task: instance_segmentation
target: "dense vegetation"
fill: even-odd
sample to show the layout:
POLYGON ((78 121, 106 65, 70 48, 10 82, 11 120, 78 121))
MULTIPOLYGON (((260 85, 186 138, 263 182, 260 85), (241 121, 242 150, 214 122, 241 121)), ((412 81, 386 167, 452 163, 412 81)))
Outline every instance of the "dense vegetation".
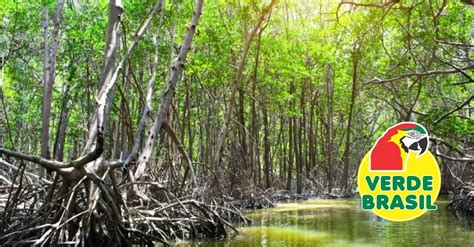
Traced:
POLYGON ((474 123, 472 112, 474 64, 472 60, 474 12, 468 1, 333 1, 317 0, 295 1, 288 0, 204 1, 155 0, 151 1, 38 1, 22 2, 3 0, 0 6, 0 109, 0 186, 8 195, 2 207, 3 213, 0 242, 27 239, 32 243, 51 243, 75 241, 93 241, 105 228, 121 244, 154 239, 162 242, 189 232, 192 236, 223 234, 217 218, 220 201, 251 198, 268 189, 296 192, 319 191, 330 193, 347 193, 354 190, 354 181, 358 165, 375 140, 388 127, 400 121, 414 121, 425 125, 431 135, 430 151, 437 156, 442 172, 444 194, 473 182, 473 149, 474 123), (180 217, 164 210, 180 205, 186 210, 199 210, 216 229, 189 227, 162 221, 136 223, 136 214, 145 214, 139 203, 169 217, 180 217), (14 223, 20 215, 24 217, 35 216, 39 221, 31 223, 14 223), (26 201, 12 202, 11 197, 26 201))

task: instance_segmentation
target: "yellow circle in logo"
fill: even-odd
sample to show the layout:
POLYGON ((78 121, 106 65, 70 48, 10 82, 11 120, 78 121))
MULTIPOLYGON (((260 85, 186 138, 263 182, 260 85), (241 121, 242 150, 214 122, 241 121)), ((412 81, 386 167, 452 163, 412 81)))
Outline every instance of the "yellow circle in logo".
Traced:
POLYGON ((437 209, 435 202, 439 194, 441 183, 441 177, 439 168, 435 158, 432 153, 427 150, 419 151, 422 149, 414 141, 406 140, 399 143, 398 138, 403 139, 402 131, 397 130, 391 134, 397 133, 397 141, 392 138, 387 138, 384 140, 390 140, 381 144, 380 139, 368 153, 364 157, 359 167, 357 180, 358 188, 361 198, 361 205, 362 209, 371 211, 378 216, 387 220, 394 221, 407 221, 412 220, 422 215, 428 211, 437 209), (399 155, 403 157, 403 164, 401 169, 389 169, 383 171, 384 167, 370 162, 383 160, 382 161, 390 165, 391 160, 384 160, 383 157, 395 157, 399 155), (392 150, 397 151, 397 149, 385 148, 376 150, 384 150, 381 154, 382 159, 371 153, 376 149, 376 145, 397 145, 400 149, 400 154, 393 155, 386 153, 392 150), (407 143, 415 143, 411 148, 403 147, 402 142, 407 143), (373 167, 383 167, 375 169, 373 167))

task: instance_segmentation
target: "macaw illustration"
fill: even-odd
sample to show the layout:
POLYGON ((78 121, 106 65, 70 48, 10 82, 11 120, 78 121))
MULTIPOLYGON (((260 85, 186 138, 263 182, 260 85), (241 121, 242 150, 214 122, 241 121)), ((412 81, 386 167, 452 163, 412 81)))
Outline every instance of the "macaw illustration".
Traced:
POLYGON ((379 138, 372 149, 370 156, 370 170, 385 171, 401 171, 406 169, 406 164, 410 152, 418 152, 417 158, 424 154, 428 148, 429 142, 428 133, 424 127, 414 122, 402 122, 391 127, 379 138))

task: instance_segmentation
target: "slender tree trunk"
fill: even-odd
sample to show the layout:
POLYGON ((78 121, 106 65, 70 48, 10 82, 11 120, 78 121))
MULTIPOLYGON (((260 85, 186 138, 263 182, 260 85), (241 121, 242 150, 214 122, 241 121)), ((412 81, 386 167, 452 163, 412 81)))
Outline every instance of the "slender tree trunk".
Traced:
POLYGON ((54 158, 55 159, 59 161, 63 161, 64 155, 64 147, 66 136, 66 131, 68 123, 69 113, 69 108, 68 104, 69 96, 69 88, 67 85, 63 93, 63 98, 61 106, 61 111, 59 119, 58 125, 55 142, 54 145, 54 150, 53 154, 54 158))
POLYGON ((307 176, 313 176, 312 172, 316 166, 316 141, 315 122, 314 124, 315 118, 314 110, 315 106, 315 100, 316 96, 314 94, 313 84, 311 82, 310 84, 310 91, 311 97, 309 115, 310 113, 309 120, 309 134, 308 138, 309 146, 309 163, 307 172, 307 176))
MULTIPOLYGON (((148 16, 144 21, 137 32, 135 33, 134 38, 131 44, 116 67, 107 73, 111 73, 110 79, 104 80, 98 94, 97 101, 97 108, 91 119, 89 129, 88 137, 85 150, 89 151, 95 149, 95 144, 98 134, 106 132, 106 126, 108 125, 109 115, 112 103, 118 76, 121 69, 123 69, 124 65, 131 53, 135 48, 143 35, 150 25, 155 16, 162 11, 163 0, 156 1, 157 2, 148 16)), ((118 16, 118 18, 113 18, 109 20, 109 26, 118 20, 122 13, 123 9, 120 0, 110 0, 110 12, 113 12, 114 16, 118 16)), ((118 31, 118 25, 116 28, 112 29, 114 33, 118 31)), ((111 57, 106 59, 112 59, 111 57)), ((116 23, 117 26, 119 22, 116 23)))
POLYGON ((294 129, 293 124, 292 117, 289 117, 288 121, 289 125, 288 132, 288 141, 289 145, 288 146, 288 164, 287 177, 286 190, 291 191, 292 184, 293 166, 293 127, 294 129))
POLYGON ((119 42, 119 36, 118 32, 119 28, 121 14, 123 10, 122 0, 109 0, 109 5, 108 24, 106 36, 106 42, 104 54, 104 65, 101 74, 99 83, 98 88, 101 88, 104 82, 111 80, 116 63, 117 50, 116 48, 119 42))
MULTIPOLYGON (((245 161, 249 160, 248 159, 247 156, 248 152, 247 151, 247 144, 246 135, 247 135, 245 127, 245 96, 244 91, 243 89, 239 89, 239 108, 238 112, 239 130, 239 139, 243 157, 245 161)), ((244 167, 246 167, 247 162, 246 162, 245 162, 244 167)))
MULTIPOLYGON (((41 146, 41 156, 44 158, 49 159, 49 126, 51 106, 51 101, 52 87, 50 90, 50 59, 49 36, 49 32, 48 28, 49 24, 49 15, 48 8, 46 5, 45 9, 44 28, 44 62, 43 67, 44 73, 44 77, 43 81, 44 85, 43 101, 42 108, 42 123, 41 146)), ((40 176, 44 178, 44 168, 40 167, 40 176)))
MULTIPOLYGON (((131 162, 135 162, 138 157, 139 150, 143 142, 145 126, 148 118, 150 117, 150 113, 152 108, 152 102, 154 91, 154 84, 157 76, 157 72, 159 64, 159 46, 160 40, 158 34, 154 38, 155 55, 154 53, 153 62, 151 66, 151 75, 148 81, 146 91, 145 101, 143 107, 142 113, 140 118, 137 130, 135 134, 134 143, 132 149, 130 153, 125 160, 124 167, 128 167, 131 162)), ((159 27, 161 27, 164 18, 161 18, 159 27)))
POLYGON ((327 128, 326 135, 327 169, 327 180, 328 184, 327 185, 328 193, 332 193, 333 183, 333 159, 332 155, 333 151, 333 144, 332 146, 333 140, 333 123, 332 119, 333 115, 333 86, 332 79, 333 73, 329 64, 326 64, 326 79, 325 77, 326 82, 327 104, 327 128))
POLYGON ((263 29, 260 29, 258 35, 256 51, 255 58, 255 62, 253 74, 252 79, 252 86, 251 109, 251 124, 252 144, 250 162, 250 168, 252 171, 252 175, 254 179, 254 184, 258 184, 258 172, 257 170, 259 166, 258 162, 259 152, 259 135, 257 114, 256 101, 256 96, 258 77, 258 69, 259 67, 261 40, 263 29))
POLYGON ((235 78, 232 85, 230 98, 224 121, 222 125, 217 144, 216 156, 213 164, 214 170, 219 167, 222 156, 225 141, 228 133, 228 129, 231 117, 231 114, 234 107, 235 96, 241 80, 244 70, 249 49, 253 39, 257 31, 260 27, 262 23, 266 18, 269 14, 275 4, 276 4, 277 0, 272 0, 268 7, 265 9, 250 33, 247 37, 245 42, 241 59, 237 69, 235 78))
POLYGON ((302 189, 301 184, 301 167, 302 163, 301 161, 302 157, 300 155, 299 136, 299 132, 298 130, 300 127, 297 117, 292 117, 293 123, 293 144, 295 157, 296 169, 296 179, 297 193, 301 193, 302 189))
POLYGON ((280 163, 279 170, 279 179, 280 181, 284 181, 285 171, 286 162, 287 158, 286 149, 285 128, 285 126, 286 128, 284 118, 282 115, 280 118, 280 126, 279 135, 281 135, 281 140, 278 145, 280 146, 280 152, 279 165, 280 163))
POLYGON ((263 104, 262 107, 263 120, 264 134, 264 164, 265 184, 265 188, 268 188, 267 189, 271 187, 271 170, 270 151, 270 147, 269 134, 270 136, 267 108, 266 104, 263 104))
MULTIPOLYGON (((44 36, 44 88, 42 108, 42 122, 41 145, 41 157, 48 159, 50 158, 49 141, 49 135, 51 112, 52 95, 55 78, 56 64, 56 55, 59 41, 60 23, 62 18, 64 6, 64 0, 58 0, 56 10, 54 21, 54 27, 50 38, 48 28, 49 17, 48 8, 45 7, 44 36)), ((40 176, 44 177, 44 169, 40 169, 40 176)))
MULTIPOLYGON (((146 142, 146 145, 139 157, 137 169, 134 174, 135 178, 139 178, 145 171, 146 166, 152 155, 154 145, 158 135, 159 130, 163 127, 163 124, 167 121, 167 117, 176 88, 178 82, 183 70, 187 55, 191 47, 196 30, 201 14, 202 14, 203 0, 197 0, 192 19, 184 40, 180 48, 179 53, 172 65, 167 84, 167 86, 162 95, 158 111, 153 124, 150 130, 150 133, 146 142)), ((187 168, 190 169, 193 179, 194 177, 194 172, 192 166, 187 168)))
POLYGON ((302 193, 303 191, 303 178, 304 180, 303 174, 303 170, 306 166, 306 160, 307 158, 304 151, 305 150, 304 145, 305 141, 304 140, 303 132, 305 132, 305 124, 306 126, 305 116, 306 112, 305 111, 305 95, 306 83, 303 82, 301 89, 300 108, 300 110, 302 113, 299 119, 298 138, 298 146, 299 165, 297 168, 297 193, 302 193))
POLYGON ((119 121, 117 122, 113 122, 111 123, 109 138, 109 142, 113 145, 110 145, 109 149, 108 156, 114 159, 118 159, 119 157, 120 146, 122 141, 121 140, 120 130, 121 128, 121 122, 119 121))
MULTIPOLYGON (((296 116, 290 115, 289 118, 290 127, 289 130, 289 152, 290 152, 289 156, 289 160, 290 160, 288 173, 287 184, 287 190, 291 190, 292 185, 293 169, 293 161, 296 166, 297 171, 298 169, 299 164, 300 166, 298 147, 298 128, 296 116)), ((291 95, 295 95, 295 87, 294 82, 291 82, 289 91, 291 95)), ((293 98, 290 102, 290 109, 294 109, 295 107, 295 101, 293 98)))
POLYGON ((349 187, 348 182, 349 175, 348 175, 350 163, 350 138, 352 123, 352 118, 354 106, 357 94, 357 74, 359 58, 358 55, 359 55, 357 51, 354 51, 352 55, 353 64, 352 81, 352 87, 351 100, 349 108, 348 119, 346 131, 345 148, 343 156, 344 163, 342 180, 343 186, 344 193, 349 187))
MULTIPOLYGON (((191 92, 191 81, 189 81, 186 85, 186 100, 185 98, 186 104, 185 102, 186 110, 186 116, 185 121, 182 125, 186 125, 187 129, 188 139, 188 153, 191 160, 193 159, 193 145, 194 139, 192 126, 191 119, 191 92)), ((182 135, 184 136, 187 134, 185 133, 186 129, 185 127, 182 135)), ((189 79, 192 80, 192 78, 189 79)), ((184 144, 184 139, 183 142, 184 144)))

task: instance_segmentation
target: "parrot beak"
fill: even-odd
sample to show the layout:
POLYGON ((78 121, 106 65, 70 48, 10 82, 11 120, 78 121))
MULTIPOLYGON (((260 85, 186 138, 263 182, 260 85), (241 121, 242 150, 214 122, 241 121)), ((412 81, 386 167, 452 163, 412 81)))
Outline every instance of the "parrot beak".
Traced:
POLYGON ((423 137, 418 141, 411 144, 408 148, 409 150, 414 151, 418 151, 418 157, 420 156, 427 150, 428 146, 428 139, 427 137, 423 137))
POLYGON ((429 138, 425 137, 423 138, 418 142, 419 148, 419 152, 418 156, 422 155, 427 149, 428 147, 428 139, 429 138))

